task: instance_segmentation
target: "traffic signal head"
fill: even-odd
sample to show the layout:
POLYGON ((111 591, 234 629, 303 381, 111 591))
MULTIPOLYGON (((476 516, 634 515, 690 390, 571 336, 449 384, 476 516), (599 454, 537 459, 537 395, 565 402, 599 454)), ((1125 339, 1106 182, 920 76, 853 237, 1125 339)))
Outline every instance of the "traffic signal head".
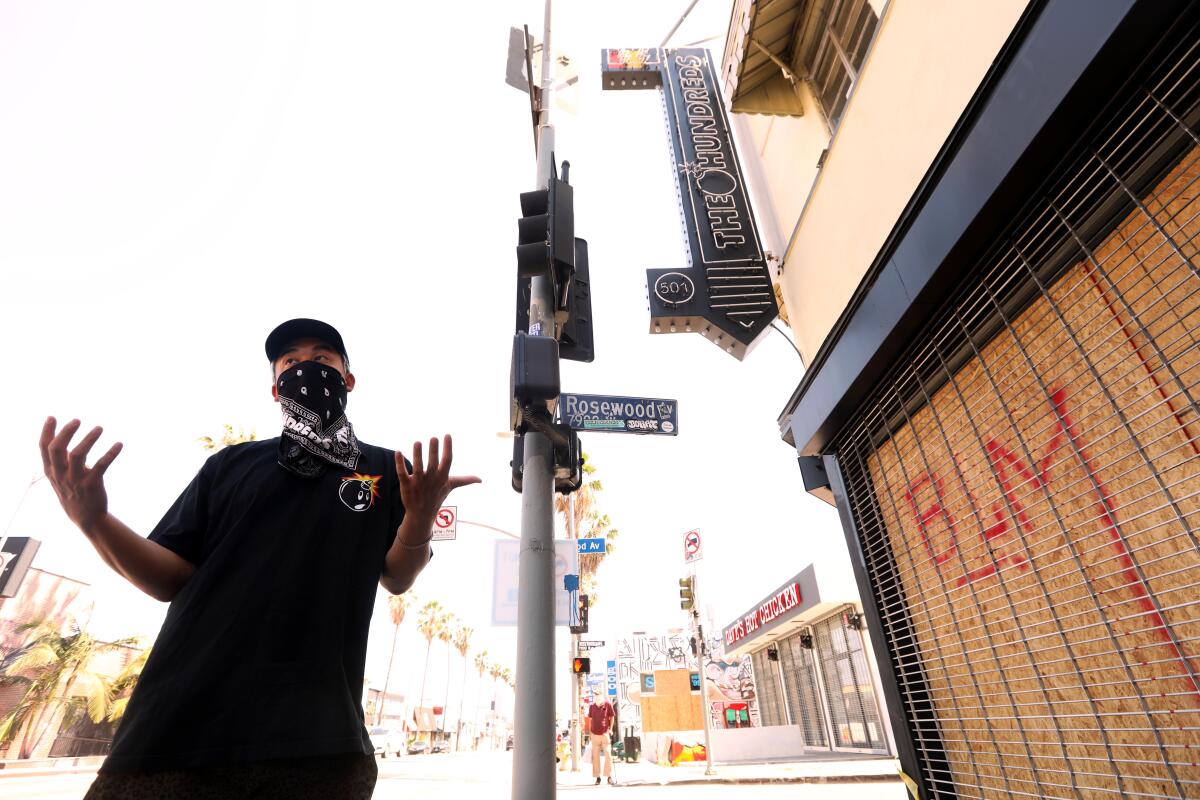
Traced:
MULTIPOLYGON (((575 265, 573 189, 567 182, 551 176, 546 188, 520 194, 522 216, 518 222, 518 237, 517 256, 519 277, 549 276, 555 281, 555 286, 565 288, 575 265)), ((559 306, 565 301, 565 294, 556 291, 556 297, 560 297, 559 306)))
POLYGON ((546 274, 549 263, 550 229, 549 204, 549 190, 543 189, 520 194, 520 200, 522 217, 518 221, 519 236, 517 249, 518 277, 531 277, 546 274))
POLYGON ((559 312, 560 318, 565 316, 560 333, 560 358, 583 362, 590 362, 594 360, 594 343, 590 294, 590 273, 588 259, 588 244, 584 239, 575 238, 575 261, 574 272, 567 283, 566 292, 565 311, 559 312))
POLYGON ((591 670, 590 665, 590 657, 574 657, 572 665, 572 670, 574 674, 590 674, 591 670))
POLYGON ((570 632, 574 634, 588 633, 588 620, 590 600, 588 594, 578 594, 578 624, 570 626, 570 632))
MULTIPOLYGON (((590 289, 590 272, 588 262, 588 246, 585 240, 577 238, 575 242, 575 265, 573 274, 565 284, 556 286, 556 298, 559 298, 565 287, 565 307, 556 309, 559 339, 559 354, 561 359, 585 362, 594 361, 594 343, 590 289)), ((527 332, 530 324, 529 311, 531 296, 531 277, 518 275, 516 288, 514 332, 527 332)), ((560 304, 560 299, 556 299, 556 306, 560 304)))
POLYGON ((694 607, 695 603, 694 591, 695 587, 695 576, 690 576, 678 580, 679 585, 680 605, 682 609, 691 611, 694 607))

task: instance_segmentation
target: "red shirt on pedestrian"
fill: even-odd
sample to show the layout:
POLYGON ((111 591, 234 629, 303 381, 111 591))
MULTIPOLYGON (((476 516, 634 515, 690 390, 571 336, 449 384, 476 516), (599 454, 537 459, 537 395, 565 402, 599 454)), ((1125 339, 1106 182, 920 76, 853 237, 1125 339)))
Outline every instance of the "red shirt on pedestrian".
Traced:
POLYGON ((608 733, 615 715, 615 711, 610 703, 606 701, 598 704, 594 703, 589 707, 588 715, 590 732, 595 735, 608 733))

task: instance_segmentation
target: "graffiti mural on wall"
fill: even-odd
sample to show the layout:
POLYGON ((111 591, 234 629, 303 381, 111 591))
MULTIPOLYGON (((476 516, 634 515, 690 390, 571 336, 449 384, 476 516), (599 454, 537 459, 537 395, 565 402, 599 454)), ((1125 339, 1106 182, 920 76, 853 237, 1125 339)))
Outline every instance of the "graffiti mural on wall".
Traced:
MULTIPOLYGON (((635 634, 619 638, 616 643, 617 681, 617 708, 621 734, 642 735, 640 700, 641 696, 641 676, 658 670, 679 669, 697 670, 697 659, 691 654, 690 635, 682 631, 672 631, 662 635, 635 634)), ((714 727, 726 727, 726 707, 748 706, 750 726, 760 726, 751 665, 748 655, 726 662, 720 636, 709 640, 709 655, 705 669, 709 682, 708 706, 714 727)))

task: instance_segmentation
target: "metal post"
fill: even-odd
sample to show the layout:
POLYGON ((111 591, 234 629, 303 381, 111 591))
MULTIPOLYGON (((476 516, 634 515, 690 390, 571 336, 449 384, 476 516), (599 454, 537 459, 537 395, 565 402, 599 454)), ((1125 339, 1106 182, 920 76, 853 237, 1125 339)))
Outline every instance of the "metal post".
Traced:
POLYGON ((698 582, 693 571, 693 616, 696 627, 698 643, 698 668, 700 675, 701 687, 701 707, 704 726, 706 761, 705 775, 711 776, 716 774, 711 743, 711 737, 710 730, 711 726, 706 663, 708 652, 708 648, 698 610, 700 603, 698 593, 698 582))
MULTIPOLYGON (((551 442, 545 435, 531 430, 524 433, 524 455, 518 601, 517 669, 514 717, 514 759, 511 800, 556 797, 555 736, 554 609, 555 605, 553 520, 554 468, 551 442)), ((546 0, 543 41, 541 113, 539 129, 536 186, 546 187, 552 173, 554 134, 549 122, 550 58, 550 0, 546 0)), ((534 277, 531 281, 530 335, 555 335, 553 288, 550 277, 534 277)))
MULTIPOLYGON (((581 677, 572 672, 572 708, 570 722, 570 729, 571 771, 576 772, 580 771, 579 758, 581 748, 580 687, 581 677)), ((568 497, 567 503, 568 509, 568 530, 569 538, 573 541, 579 539, 575 521, 575 496, 573 492, 568 497)), ((570 634, 570 655, 572 662, 579 654, 579 634, 570 634)))

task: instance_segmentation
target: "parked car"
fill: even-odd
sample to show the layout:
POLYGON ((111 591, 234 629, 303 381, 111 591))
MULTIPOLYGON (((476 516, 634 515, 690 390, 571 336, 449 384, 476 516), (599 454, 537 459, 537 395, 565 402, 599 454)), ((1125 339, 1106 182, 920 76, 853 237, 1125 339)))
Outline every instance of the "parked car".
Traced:
POLYGON ((420 740, 415 740, 409 744, 407 750, 408 754, 412 755, 423 754, 429 752, 429 746, 427 742, 420 740))
POLYGON ((402 755, 404 749, 403 745, 404 739, 402 734, 384 726, 375 726, 368 729, 368 734, 374 748, 374 753, 386 758, 389 753, 398 757, 402 755))
POLYGON ((438 740, 433 743, 431 753, 448 753, 450 750, 450 744, 448 740, 438 740))

